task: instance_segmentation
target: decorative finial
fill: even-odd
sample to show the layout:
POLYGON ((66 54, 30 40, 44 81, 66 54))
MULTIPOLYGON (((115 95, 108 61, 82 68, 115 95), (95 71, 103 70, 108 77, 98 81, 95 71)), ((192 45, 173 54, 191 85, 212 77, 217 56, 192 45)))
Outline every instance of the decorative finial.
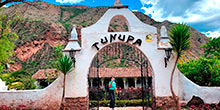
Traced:
POLYGON ((119 1, 121 0, 115 0, 113 7, 114 6, 123 6, 121 2, 119 1))
POLYGON ((77 35, 78 37, 76 29, 76 25, 73 25, 73 28, 71 32, 71 38, 68 40, 78 40, 77 35))

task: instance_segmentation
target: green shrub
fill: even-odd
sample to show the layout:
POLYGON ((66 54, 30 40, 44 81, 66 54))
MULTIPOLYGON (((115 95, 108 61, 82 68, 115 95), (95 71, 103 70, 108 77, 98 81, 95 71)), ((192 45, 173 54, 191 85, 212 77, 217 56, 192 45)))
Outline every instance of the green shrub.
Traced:
POLYGON ((11 89, 22 90, 35 89, 36 87, 35 83, 34 85, 35 79, 32 78, 31 73, 30 75, 27 71, 23 70, 18 70, 20 71, 16 71, 12 73, 9 73, 1 74, 0 77, 3 81, 5 81, 8 86, 9 90, 11 89))
MULTIPOLYGON (((115 102, 115 106, 119 107, 132 106, 142 106, 142 100, 140 99, 136 99, 138 100, 116 100, 115 102)), ((99 101, 99 106, 104 106, 105 107, 109 106, 110 102, 110 100, 101 100, 103 101, 99 101)), ((91 107, 95 107, 98 106, 98 102, 95 100, 90 100, 89 103, 90 108, 91 107)))
POLYGON ((220 86, 220 60, 216 57, 207 58, 203 57, 199 57, 201 58, 195 60, 193 59, 189 60, 188 62, 184 62, 184 63, 178 65, 179 70, 188 78, 195 83, 201 86, 220 86))
MULTIPOLYGON (((130 88, 128 89, 124 89, 118 90, 118 94, 116 94, 115 93, 116 99, 121 100, 129 100, 138 99, 142 99, 142 89, 140 88, 134 89, 136 88, 130 88)), ((106 90, 102 89, 93 88, 95 89, 90 89, 89 92, 89 99, 92 100, 104 100, 109 99, 109 94, 106 90)), ((151 97, 151 95, 148 90, 147 92, 145 88, 144 93, 145 93, 144 97, 145 96, 144 98, 146 99, 151 97)))
POLYGON ((89 99, 92 100, 104 100, 106 95, 106 93, 104 89, 90 89, 89 94, 89 99))
POLYGON ((216 38, 210 38, 210 41, 204 45, 199 48, 205 48, 204 52, 204 56, 202 56, 197 59, 191 59, 188 61, 178 65, 179 70, 188 78, 197 84, 201 86, 220 86, 220 37, 216 38))

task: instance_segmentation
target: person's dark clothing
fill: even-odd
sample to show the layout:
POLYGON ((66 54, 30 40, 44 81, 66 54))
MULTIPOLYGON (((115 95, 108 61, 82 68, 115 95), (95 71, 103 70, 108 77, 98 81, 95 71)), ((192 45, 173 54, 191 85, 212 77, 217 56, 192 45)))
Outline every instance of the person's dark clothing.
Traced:
POLYGON ((115 97, 114 90, 109 90, 110 103, 110 108, 114 108, 115 106, 115 97))

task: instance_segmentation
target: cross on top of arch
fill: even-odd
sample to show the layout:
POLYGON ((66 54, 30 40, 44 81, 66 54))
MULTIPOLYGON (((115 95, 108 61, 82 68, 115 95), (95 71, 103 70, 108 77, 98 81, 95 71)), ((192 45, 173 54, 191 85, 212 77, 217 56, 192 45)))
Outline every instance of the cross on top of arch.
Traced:
POLYGON ((119 1, 121 0, 115 0, 113 7, 114 6, 123 6, 121 2, 119 1))

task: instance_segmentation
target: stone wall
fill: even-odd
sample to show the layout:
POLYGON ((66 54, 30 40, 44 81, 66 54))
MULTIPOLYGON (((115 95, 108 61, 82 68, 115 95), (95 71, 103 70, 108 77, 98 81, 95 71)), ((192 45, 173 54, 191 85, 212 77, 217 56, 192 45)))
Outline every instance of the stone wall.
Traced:
POLYGON ((175 107, 175 102, 172 98, 172 96, 166 96, 162 97, 156 97, 156 107, 158 108, 162 108, 162 109, 175 107))
POLYGON ((64 104, 65 110, 88 110, 89 108, 89 100, 88 95, 87 97, 83 97, 71 98, 65 98, 65 106, 64 104))

